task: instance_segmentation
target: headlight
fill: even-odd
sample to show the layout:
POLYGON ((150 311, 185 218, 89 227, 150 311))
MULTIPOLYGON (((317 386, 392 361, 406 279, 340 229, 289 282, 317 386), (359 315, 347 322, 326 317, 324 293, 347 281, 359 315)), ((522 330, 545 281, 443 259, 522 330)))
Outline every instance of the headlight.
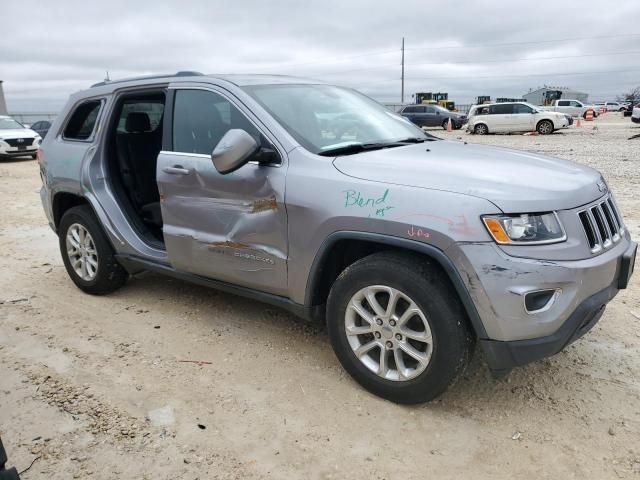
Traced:
POLYGON ((560 242, 566 240, 566 234, 555 212, 533 214, 497 215, 490 215, 482 217, 484 223, 494 240, 500 244, 540 244, 560 242))

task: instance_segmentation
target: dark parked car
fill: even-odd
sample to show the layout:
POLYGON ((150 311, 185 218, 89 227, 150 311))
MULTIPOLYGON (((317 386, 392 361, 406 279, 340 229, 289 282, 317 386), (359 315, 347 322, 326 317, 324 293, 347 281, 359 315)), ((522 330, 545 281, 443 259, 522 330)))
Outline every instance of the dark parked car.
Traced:
POLYGON ((632 116, 634 105, 633 103, 630 103, 626 105, 624 110, 623 111, 623 115, 624 117, 628 117, 632 116))
POLYGON ((48 131, 51 126, 51 122, 44 120, 43 121, 39 121, 33 124, 30 128, 40 135, 43 139, 45 137, 48 131))
POLYGON ((446 130, 449 118, 451 118, 453 129, 460 129, 467 121, 466 115, 447 110, 437 105, 410 105, 403 108, 399 113, 408 119, 419 127, 436 127, 440 126, 446 130))

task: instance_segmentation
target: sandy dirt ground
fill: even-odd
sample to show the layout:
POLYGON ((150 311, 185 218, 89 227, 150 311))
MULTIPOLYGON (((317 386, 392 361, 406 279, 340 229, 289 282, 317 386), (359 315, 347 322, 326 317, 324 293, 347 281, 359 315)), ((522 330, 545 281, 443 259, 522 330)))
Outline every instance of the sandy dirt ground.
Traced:
MULTIPOLYGON (((109 296, 94 297, 81 293, 67 277, 58 250, 57 239, 47 225, 37 192, 40 186, 37 163, 28 159, 0 162, 0 431, 12 464, 23 470, 33 463, 22 479, 252 479, 256 478, 363 479, 429 479, 456 478, 495 479, 640 478, 640 273, 615 299, 592 332, 555 357, 513 371, 507 379, 493 380, 478 353, 463 380, 436 402, 417 406, 398 406, 368 394, 348 377, 335 359, 324 331, 302 324, 283 311, 251 301, 152 274, 130 280, 126 287, 109 296), (212 362, 201 365, 183 360, 212 362)), ((640 132, 629 120, 612 114, 592 124, 549 136, 474 136, 458 131, 449 134, 434 130, 440 136, 551 154, 595 166, 605 174, 636 240, 640 237, 640 139, 627 140, 640 132)))

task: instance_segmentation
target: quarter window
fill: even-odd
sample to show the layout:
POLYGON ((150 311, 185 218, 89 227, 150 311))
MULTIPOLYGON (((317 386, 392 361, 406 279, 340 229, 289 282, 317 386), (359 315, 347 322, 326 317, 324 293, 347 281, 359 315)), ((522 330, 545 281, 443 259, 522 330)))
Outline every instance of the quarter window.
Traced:
POLYGON ((260 145, 260 134, 250 121, 232 104, 219 94, 210 91, 200 90, 177 90, 175 96, 173 122, 173 148, 175 152, 193 153, 210 155, 222 137, 231 129, 243 129, 253 136, 260 145))
POLYGON ((66 139, 75 140, 86 140, 90 138, 95 128, 102 103, 99 99, 94 101, 89 101, 79 105, 73 113, 63 133, 63 137, 66 139))

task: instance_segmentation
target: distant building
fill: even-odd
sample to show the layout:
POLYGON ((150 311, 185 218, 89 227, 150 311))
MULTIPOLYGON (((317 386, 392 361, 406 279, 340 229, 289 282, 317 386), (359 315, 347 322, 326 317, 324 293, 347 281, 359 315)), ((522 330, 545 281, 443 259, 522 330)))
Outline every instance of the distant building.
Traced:
POLYGON ((561 98, 572 99, 578 100, 585 103, 588 101, 588 94, 583 92, 576 91, 567 87, 544 86, 544 87, 532 90, 522 96, 528 102, 535 105, 544 105, 545 93, 550 91, 552 96, 554 92, 561 92, 561 98))
POLYGON ((3 82, 4 81, 0 80, 0 115, 6 115, 8 114, 3 88, 3 82))

